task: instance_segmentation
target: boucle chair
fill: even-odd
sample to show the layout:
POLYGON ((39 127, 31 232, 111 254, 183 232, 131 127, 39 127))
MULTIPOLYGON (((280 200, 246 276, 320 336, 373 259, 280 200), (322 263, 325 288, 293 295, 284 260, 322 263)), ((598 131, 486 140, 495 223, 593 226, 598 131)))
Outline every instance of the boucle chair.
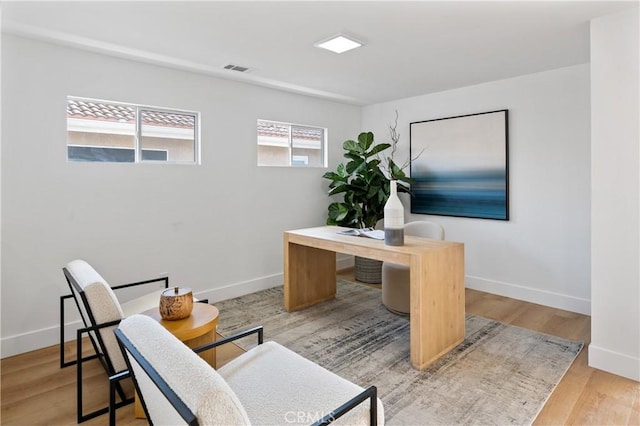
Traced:
MULTIPOLYGON (((375 386, 364 389, 346 380, 274 342, 262 343, 262 326, 193 350, 187 347, 157 322, 143 315, 135 315, 123 320, 114 332, 122 347, 139 396, 150 424, 157 425, 254 425, 315 424, 327 424, 335 420, 340 424, 360 425, 384 423, 384 413, 375 386), (258 345, 217 370, 213 369, 196 353, 254 333, 258 334, 258 345)), ((113 410, 110 414, 110 425, 116 423, 113 410)), ((114 390, 111 386, 110 399, 114 400, 114 390)))
MULTIPOLYGON (((82 363, 88 360, 98 358, 109 376, 126 369, 126 363, 112 331, 122 318, 159 306, 160 295, 169 285, 168 277, 164 277, 133 283, 110 287, 105 280, 93 267, 83 260, 73 260, 62 269, 72 294, 60 297, 60 364, 62 368, 72 365, 77 365, 77 419, 78 423, 108 412, 109 406, 87 414, 83 414, 82 363), (65 337, 64 333, 65 317, 65 299, 74 299, 84 325, 77 333, 76 343, 77 347, 75 360, 65 362, 65 337), (134 287, 153 283, 161 283, 163 287, 150 293, 121 304, 113 290, 134 287), (83 356, 82 338, 88 336, 95 355, 83 356)), ((132 397, 127 398, 122 388, 119 384, 117 389, 121 402, 119 406, 134 402, 132 397)))
MULTIPOLYGON (((409 267, 388 262, 384 262, 382 266, 382 303, 391 311, 400 314, 409 314, 410 310, 410 272, 409 267)), ((428 221, 416 221, 405 224, 404 229, 405 235, 434 239, 444 239, 444 230, 441 225, 428 221)))

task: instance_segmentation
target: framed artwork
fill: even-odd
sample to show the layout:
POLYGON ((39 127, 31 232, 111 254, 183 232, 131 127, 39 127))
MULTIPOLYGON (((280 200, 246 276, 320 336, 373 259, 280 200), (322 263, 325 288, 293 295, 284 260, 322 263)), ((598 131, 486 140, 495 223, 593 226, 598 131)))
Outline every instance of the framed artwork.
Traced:
POLYGON ((410 123, 410 136, 411 162, 411 177, 416 181, 411 185, 411 213, 503 220, 509 220, 508 197, 508 109, 495 111, 410 123))

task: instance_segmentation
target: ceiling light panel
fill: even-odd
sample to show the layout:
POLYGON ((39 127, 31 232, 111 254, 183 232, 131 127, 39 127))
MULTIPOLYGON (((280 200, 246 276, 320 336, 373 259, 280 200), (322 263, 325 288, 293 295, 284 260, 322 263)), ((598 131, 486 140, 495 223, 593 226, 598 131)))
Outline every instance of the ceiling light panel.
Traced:
POLYGON ((344 35, 340 34, 327 39, 316 43, 313 46, 329 50, 336 53, 342 53, 362 46, 362 43, 354 39, 344 35))

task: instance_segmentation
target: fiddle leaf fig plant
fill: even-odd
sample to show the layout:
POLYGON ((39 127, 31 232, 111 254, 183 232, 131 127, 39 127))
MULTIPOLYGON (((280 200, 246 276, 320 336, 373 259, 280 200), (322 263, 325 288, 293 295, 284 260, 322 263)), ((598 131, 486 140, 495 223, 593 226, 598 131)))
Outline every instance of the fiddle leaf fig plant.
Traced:
MULTIPOLYGON (((392 157, 386 157, 384 167, 389 176, 386 176, 381 167, 382 160, 381 153, 393 146, 388 143, 375 144, 373 132, 362 132, 358 137, 358 141, 348 140, 343 143, 344 157, 350 160, 345 164, 339 163, 335 171, 326 172, 322 177, 329 180, 329 196, 343 194, 343 201, 332 202, 329 206, 327 224, 356 228, 375 227, 377 222, 384 217, 384 206, 389 196, 390 190, 389 178, 410 183, 410 179, 405 174, 393 161, 392 157)), ((408 192, 408 188, 403 185, 398 185, 398 190, 402 192, 408 192)))

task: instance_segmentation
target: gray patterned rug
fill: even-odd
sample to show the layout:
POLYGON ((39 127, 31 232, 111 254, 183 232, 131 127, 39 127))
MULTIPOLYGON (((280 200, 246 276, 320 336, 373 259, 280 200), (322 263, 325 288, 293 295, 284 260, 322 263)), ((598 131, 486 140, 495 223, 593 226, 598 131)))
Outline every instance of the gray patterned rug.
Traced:
MULTIPOLYGON (((407 318, 392 314, 382 305, 380 290, 339 279, 336 299, 298 312, 289 313, 284 310, 282 286, 216 303, 220 311, 218 333, 226 335, 257 325, 264 325, 265 340, 274 340, 360 386, 376 385, 385 410, 386 423, 393 425, 443 425, 466 424, 486 425, 531 424, 553 390, 582 348, 583 344, 509 325, 470 314, 466 314, 466 337, 463 343, 422 372, 412 369, 409 359, 409 324, 407 318)), ((255 344, 255 337, 241 342, 241 346, 248 348, 255 344)))

